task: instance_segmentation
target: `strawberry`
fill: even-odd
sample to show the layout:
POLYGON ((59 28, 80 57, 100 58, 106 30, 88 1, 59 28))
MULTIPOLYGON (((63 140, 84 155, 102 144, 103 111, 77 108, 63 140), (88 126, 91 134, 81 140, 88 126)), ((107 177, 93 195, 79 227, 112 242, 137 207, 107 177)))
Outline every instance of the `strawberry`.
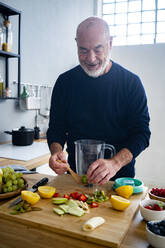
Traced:
POLYGON ((80 194, 80 195, 78 199, 80 201, 81 201, 85 202, 87 199, 87 198, 84 194, 80 194))
POLYGON ((74 199, 78 200, 80 196, 81 195, 77 192, 72 192, 71 194, 70 192, 70 197, 72 197, 74 199))
POLYGON ((59 193, 56 193, 52 196, 55 197, 59 197, 59 193))
POLYGON ((162 211, 163 209, 160 205, 156 204, 154 204, 152 209, 158 211, 162 211))
POLYGON ((150 205, 145 206, 146 209, 153 210, 153 207, 150 205))
POLYGON ((90 206, 92 208, 98 207, 100 205, 96 202, 92 202, 90 206))
POLYGON ((68 194, 63 194, 65 195, 63 197, 68 199, 69 201, 70 197, 68 194))

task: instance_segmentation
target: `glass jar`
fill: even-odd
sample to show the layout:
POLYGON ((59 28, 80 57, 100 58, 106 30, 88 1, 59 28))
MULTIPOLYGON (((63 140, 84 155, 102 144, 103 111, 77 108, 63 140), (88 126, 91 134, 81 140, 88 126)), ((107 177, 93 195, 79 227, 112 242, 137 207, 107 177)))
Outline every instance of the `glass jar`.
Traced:
POLYGON ((5 20, 4 22, 3 33, 3 37, 2 50, 5 51, 10 52, 12 51, 13 37, 11 26, 11 22, 9 20, 5 20))

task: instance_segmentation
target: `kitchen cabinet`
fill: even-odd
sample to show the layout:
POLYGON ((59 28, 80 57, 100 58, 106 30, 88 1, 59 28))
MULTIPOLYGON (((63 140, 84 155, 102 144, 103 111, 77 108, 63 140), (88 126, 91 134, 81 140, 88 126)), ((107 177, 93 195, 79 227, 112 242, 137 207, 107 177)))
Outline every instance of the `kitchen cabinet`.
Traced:
POLYGON ((17 19, 18 17, 18 44, 17 53, 10 52, 6 51, 0 50, 0 57, 4 57, 5 59, 5 72, 4 89, 11 87, 9 85, 9 59, 13 58, 17 59, 18 71, 18 80, 17 97, 4 97, 0 98, 0 100, 11 99, 15 99, 19 98, 20 94, 20 90, 21 74, 21 46, 20 42, 21 34, 21 12, 3 3, 0 3, 0 13, 3 17, 4 20, 10 20, 8 19, 12 16, 16 16, 17 19))

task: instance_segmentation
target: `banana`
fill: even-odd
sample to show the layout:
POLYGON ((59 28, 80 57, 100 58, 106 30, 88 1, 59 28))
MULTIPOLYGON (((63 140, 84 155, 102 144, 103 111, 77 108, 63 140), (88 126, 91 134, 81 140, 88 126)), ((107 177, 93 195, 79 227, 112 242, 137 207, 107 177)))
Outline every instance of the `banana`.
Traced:
POLYGON ((84 231, 91 231, 95 229, 97 227, 101 225, 105 222, 104 218, 100 217, 94 217, 85 222, 82 228, 84 231))

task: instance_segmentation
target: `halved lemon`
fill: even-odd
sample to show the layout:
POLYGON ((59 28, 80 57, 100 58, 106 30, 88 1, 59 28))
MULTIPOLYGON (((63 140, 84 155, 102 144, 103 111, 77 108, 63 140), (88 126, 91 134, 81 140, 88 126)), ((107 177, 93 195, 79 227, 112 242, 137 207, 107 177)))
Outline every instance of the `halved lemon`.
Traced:
POLYGON ((129 185, 125 185, 121 186, 117 188, 115 189, 117 190, 115 190, 118 195, 123 197, 127 199, 133 194, 133 186, 129 185))
POLYGON ((111 195, 110 201, 113 208, 117 210, 123 211, 124 210, 130 205, 130 201, 122 197, 115 195, 111 195))
POLYGON ((44 198, 49 198, 53 197, 54 194, 56 190, 56 188, 51 186, 40 186, 39 188, 38 186, 38 191, 41 197, 44 198))
POLYGON ((26 201, 32 205, 36 204, 39 200, 40 198, 40 196, 36 193, 34 193, 30 191, 24 190, 25 191, 21 191, 21 198, 26 201))

